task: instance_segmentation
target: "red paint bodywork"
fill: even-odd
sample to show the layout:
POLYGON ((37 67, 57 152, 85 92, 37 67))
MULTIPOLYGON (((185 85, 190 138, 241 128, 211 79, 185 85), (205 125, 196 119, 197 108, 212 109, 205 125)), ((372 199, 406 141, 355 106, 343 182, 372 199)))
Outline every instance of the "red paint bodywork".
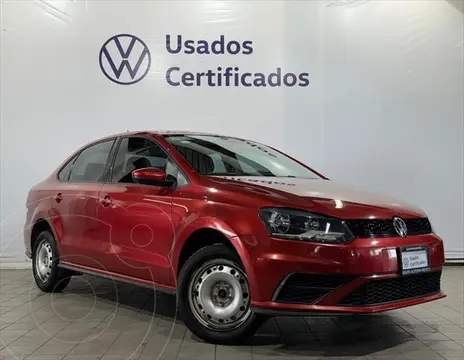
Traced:
POLYGON ((133 171, 132 174, 132 178, 138 182, 140 181, 138 180, 153 180, 158 182, 162 182, 164 181, 166 177, 166 173, 163 171, 159 169, 155 168, 141 168, 143 169, 138 169, 133 171))
MULTIPOLYGON (((189 180, 189 185, 177 188, 131 184, 59 182, 57 175, 61 166, 48 178, 31 189, 27 201, 27 222, 24 230, 26 254, 31 256, 31 230, 39 220, 46 220, 51 226, 58 244, 62 263, 83 270, 166 289, 175 289, 180 254, 184 245, 197 230, 210 229, 219 232, 234 246, 244 265, 250 284, 253 307, 262 309, 300 311, 372 312, 389 310, 442 298, 444 293, 369 307, 336 307, 338 300, 364 282, 372 278, 400 276, 396 249, 404 246, 421 245, 429 248, 431 270, 441 270, 444 262, 443 241, 435 234, 402 238, 358 238, 347 244, 325 244, 277 239, 270 237, 258 214, 261 207, 289 207, 325 214, 343 219, 390 218, 397 215, 405 218, 426 217, 422 210, 406 205, 393 203, 371 196, 365 201, 340 200, 317 192, 296 195, 294 190, 301 186, 299 179, 240 179, 200 176, 166 140, 163 133, 139 132, 112 136, 142 136, 151 138, 160 144, 178 165, 189 180), (293 272, 359 275, 356 280, 332 292, 313 305, 284 304, 271 301, 274 292, 284 277, 293 272)), ((332 182, 324 178, 312 181, 315 188, 324 188, 332 182)))

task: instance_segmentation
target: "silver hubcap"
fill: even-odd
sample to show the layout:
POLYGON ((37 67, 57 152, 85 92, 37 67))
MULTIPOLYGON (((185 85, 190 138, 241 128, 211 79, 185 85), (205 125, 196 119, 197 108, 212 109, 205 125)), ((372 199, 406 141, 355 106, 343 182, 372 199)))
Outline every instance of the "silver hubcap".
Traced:
POLYGON ((189 286, 189 303, 192 313, 199 322, 205 326, 214 330, 225 331, 236 328, 242 324, 251 314, 248 282, 246 277, 242 270, 235 266, 226 263, 224 260, 217 259, 208 262, 196 271, 191 278, 189 286))
POLYGON ((42 282, 46 282, 50 276, 52 267, 53 256, 52 249, 49 243, 46 242, 41 245, 37 251, 35 266, 37 275, 42 282))

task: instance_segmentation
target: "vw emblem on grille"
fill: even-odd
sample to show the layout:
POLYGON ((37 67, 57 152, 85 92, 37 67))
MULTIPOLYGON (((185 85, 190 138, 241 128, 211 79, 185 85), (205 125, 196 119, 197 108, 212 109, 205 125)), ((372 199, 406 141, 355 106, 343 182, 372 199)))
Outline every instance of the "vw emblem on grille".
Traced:
POLYGON ((393 217, 393 224, 394 228, 398 235, 399 235, 404 238, 407 237, 407 226, 403 219, 399 217, 393 217))

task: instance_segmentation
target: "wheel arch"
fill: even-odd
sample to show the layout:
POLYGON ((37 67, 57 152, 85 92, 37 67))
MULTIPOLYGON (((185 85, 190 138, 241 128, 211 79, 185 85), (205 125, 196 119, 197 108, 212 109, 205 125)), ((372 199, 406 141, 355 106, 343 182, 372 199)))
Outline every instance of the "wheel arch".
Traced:
POLYGON ((62 233, 62 222, 59 215, 54 212, 53 208, 50 207, 50 199, 46 198, 35 202, 35 207, 29 206, 26 217, 26 221, 23 228, 23 238, 27 256, 31 258, 34 242, 34 241, 40 231, 45 230, 49 230, 53 235, 58 246, 62 233), (38 229, 41 229, 38 233, 38 229))
POLYGON ((185 241, 181 249, 179 254, 176 273, 179 274, 181 269, 189 257, 201 248, 218 243, 224 244, 227 248, 235 253, 239 258, 240 256, 236 249, 231 242, 224 234, 217 230, 212 228, 201 228, 194 231, 185 241))
POLYGON ((248 253, 240 238, 230 226, 215 218, 202 219, 191 225, 178 236, 174 245, 172 262, 173 268, 173 272, 175 277, 174 282, 176 283, 180 270, 190 256, 197 251, 202 248, 215 243, 221 243, 225 245, 239 257, 246 272, 248 277, 254 279, 254 273, 248 253))
POLYGON ((55 236, 53 229, 51 225, 47 219, 43 218, 38 218, 34 223, 34 224, 31 229, 30 234, 30 242, 31 252, 34 248, 34 244, 37 239, 38 235, 43 231, 49 231, 55 236))

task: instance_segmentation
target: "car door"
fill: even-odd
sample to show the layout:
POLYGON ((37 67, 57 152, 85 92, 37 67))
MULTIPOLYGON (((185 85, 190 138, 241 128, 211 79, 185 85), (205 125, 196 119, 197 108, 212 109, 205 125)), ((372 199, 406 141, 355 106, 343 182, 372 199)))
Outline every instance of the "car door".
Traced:
MULTIPOLYGON (((178 177, 177 168, 169 158, 164 150, 156 143, 152 139, 140 137, 123 137, 120 141, 112 167, 110 182, 103 185, 99 194, 100 202, 98 209, 98 215, 101 231, 100 236, 105 245, 105 265, 109 271, 135 278, 166 284, 170 283, 171 273, 171 267, 169 255, 174 236, 175 227, 171 219, 172 194, 176 189, 172 187, 135 184, 130 173, 135 169, 147 167, 156 167, 165 171, 172 177, 178 177)), ((186 183, 186 179, 181 175, 177 184, 186 183)))
POLYGON ((108 159, 116 139, 110 139, 93 144, 81 151, 73 162, 68 174, 64 174, 59 187, 52 199, 54 215, 52 220, 59 239, 60 251, 63 263, 70 263, 95 268, 101 268, 101 247, 96 236, 99 229, 99 221, 97 215, 98 194, 103 183, 108 159))

